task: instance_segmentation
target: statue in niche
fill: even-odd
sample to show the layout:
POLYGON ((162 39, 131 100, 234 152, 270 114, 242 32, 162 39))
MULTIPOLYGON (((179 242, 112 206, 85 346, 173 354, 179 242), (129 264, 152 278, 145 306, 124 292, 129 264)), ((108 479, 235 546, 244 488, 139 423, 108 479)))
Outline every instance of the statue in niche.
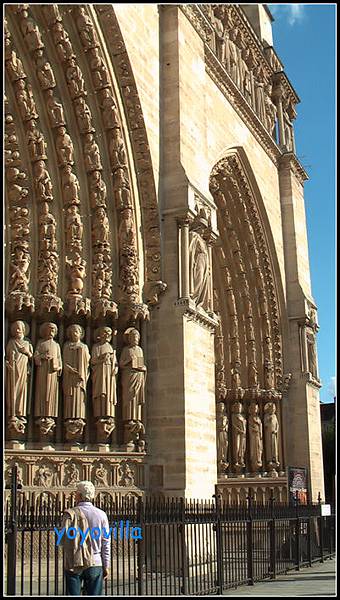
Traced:
POLYGON ((265 358, 264 363, 264 385, 265 389, 269 390, 274 389, 274 372, 273 365, 271 360, 267 358, 265 358))
POLYGON ((119 227, 118 235, 120 246, 122 249, 130 245, 134 242, 135 238, 135 228, 133 215, 133 211, 129 208, 130 209, 124 209, 121 213, 121 221, 119 227))
POLYGON ((57 253, 49 251, 44 251, 42 255, 39 260, 38 271, 38 294, 48 294, 57 295, 57 278, 59 263, 59 258, 57 253))
POLYGON ((266 111, 265 98, 264 87, 265 85, 263 80, 264 76, 261 67, 256 67, 254 71, 255 91, 255 103, 257 115, 261 121, 265 124, 266 122, 266 111))
POLYGON ((41 338, 38 342, 34 355, 34 359, 36 366, 35 410, 34 413, 36 417, 58 417, 58 380, 62 371, 62 364, 60 347, 58 343, 54 341, 58 331, 57 326, 53 323, 43 323, 40 328, 40 332, 41 338))
POLYGON ((197 306, 201 306, 206 310, 208 309, 209 295, 209 277, 210 273, 209 262, 209 256, 206 242, 203 239, 200 234, 195 231, 190 231, 189 256, 190 282, 190 295, 195 301, 197 306))
POLYGON ((6 68, 8 72, 11 81, 16 81, 20 79, 24 79, 26 76, 23 67, 22 62, 15 51, 15 50, 11 49, 11 42, 9 42, 8 47, 8 53, 7 50, 7 40, 5 41, 6 47, 6 52, 5 56, 6 64, 6 68))
POLYGON ((119 128, 120 126, 118 111, 116 104, 114 100, 110 88, 104 88, 101 93, 101 100, 100 104, 103 116, 104 125, 106 129, 119 128))
POLYGON ((275 127, 277 114, 277 110, 275 105, 271 99, 272 93, 272 86, 269 82, 265 89, 265 100, 266 114, 267 118, 266 123, 267 129, 272 136, 275 137, 275 127))
POLYGON ((238 51, 237 47, 236 42, 238 31, 235 27, 229 31, 227 39, 227 49, 226 47, 227 55, 227 69, 231 77, 237 86, 239 84, 239 74, 238 55, 238 51))
MULTIPOLYGON (((25 19, 21 23, 21 29, 28 47, 29 51, 32 52, 36 50, 45 47, 42 41, 40 32, 37 25, 30 19, 25 19)), ((26 10, 22 14, 27 16, 28 14, 26 10)))
POLYGON ((68 276, 70 280, 70 287, 67 295, 81 295, 83 290, 84 283, 84 279, 86 275, 86 263, 79 253, 76 253, 74 258, 70 260, 66 258, 66 264, 68 276))
POLYGON ((42 159, 46 159, 46 145, 43 134, 39 130, 36 125, 36 121, 33 119, 27 122, 26 135, 27 145, 31 161, 42 159))
POLYGON ((34 165, 34 180, 36 188, 39 201, 44 202, 48 202, 53 200, 53 193, 51 180, 45 164, 44 160, 38 160, 34 165))
POLYGON ((142 347, 139 346, 140 335, 137 329, 130 327, 125 331, 124 336, 126 344, 122 351, 119 362, 119 366, 121 370, 122 392, 122 417, 124 421, 142 421, 142 407, 145 403, 145 395, 146 369, 142 347))
POLYGON ((263 439, 263 431, 262 424, 261 420, 259 416, 259 406, 255 403, 251 403, 249 407, 248 427, 249 435, 250 448, 249 450, 251 467, 253 472, 256 472, 262 465, 263 439))
POLYGON ((71 58, 68 62, 68 66, 65 73, 69 88, 70 92, 71 98, 76 98, 82 95, 86 94, 85 89, 85 84, 82 73, 74 58, 71 58))
POLYGON ((25 207, 15 207, 11 210, 12 218, 11 235, 14 246, 20 239, 28 237, 30 233, 30 226, 29 209, 25 207))
POLYGON ((217 57, 223 65, 225 65, 226 57, 226 40, 225 11, 226 6, 222 5, 214 5, 212 12, 213 12, 213 17, 215 29, 215 35, 216 53, 217 57))
POLYGON ((51 487, 53 484, 53 473, 50 468, 51 467, 47 466, 40 465, 37 470, 36 476, 35 479, 35 485, 45 487, 51 487))
POLYGON ((99 486, 103 486, 108 487, 107 472, 102 462, 100 462, 95 466, 94 481, 95 485, 99 486))
POLYGON ((81 241, 83 234, 83 226, 80 215, 78 211, 78 207, 73 204, 67 209, 66 224, 66 242, 70 247, 76 240, 81 241))
POLYGON ((241 374, 240 370, 241 368, 241 364, 239 360, 235 362, 235 366, 231 368, 231 385, 232 389, 240 389, 241 387, 241 374))
POLYGON ((109 151, 111 162, 112 169, 120 168, 127 164, 126 154, 125 151, 124 142, 122 137, 120 128, 117 127, 112 130, 109 147, 109 151))
POLYGON ((110 84, 108 71, 106 67, 100 52, 99 48, 96 47, 90 50, 90 68, 92 72, 93 84, 95 89, 104 88, 110 84))
POLYGON ((27 409, 27 396, 28 386, 27 386, 29 371, 29 361, 33 355, 33 348, 31 344, 24 336, 28 334, 29 330, 28 325, 22 321, 14 321, 10 327, 11 337, 6 346, 6 404, 8 417, 26 417, 27 409))
POLYGON ((53 27, 53 38, 59 58, 61 62, 65 62, 75 57, 68 33, 65 31, 60 18, 60 21, 56 22, 53 27))
POLYGON ((106 213, 105 209, 101 207, 98 207, 95 213, 95 217, 93 227, 93 241, 95 245, 99 243, 104 244, 108 244, 109 240, 109 222, 106 213))
POLYGON ((85 101, 83 97, 80 97, 74 102, 75 110, 79 127, 81 133, 87 133, 93 131, 92 120, 92 116, 89 107, 85 101))
POLYGON ((100 171, 95 171, 90 174, 90 203, 92 210, 98 206, 106 206, 106 200, 107 194, 106 185, 102 178, 100 171))
POLYGON ((46 242, 46 240, 54 240, 56 235, 56 220, 53 215, 49 211, 49 205, 47 202, 43 202, 40 204, 39 227, 39 238, 40 242, 46 242))
POLYGON ((72 171, 72 166, 68 164, 63 168, 62 177, 62 183, 63 199, 64 205, 73 204, 79 204, 80 202, 79 197, 80 187, 78 179, 72 171))
POLYGON ((93 408, 94 417, 115 417, 115 407, 117 403, 116 386, 116 377, 118 370, 118 366, 116 356, 116 352, 110 343, 112 336, 112 329, 108 327, 101 327, 94 333, 98 341, 94 345, 92 349, 91 365, 92 369, 92 386, 93 408))
POLYGON ((113 178, 114 182, 114 187, 115 205, 118 210, 122 210, 126 208, 132 208, 130 189, 130 185, 128 177, 124 168, 119 168, 115 170, 113 178))
MULTIPOLYGON (((10 264, 10 268, 9 287, 11 292, 16 291, 28 292, 29 281, 30 275, 29 269, 30 263, 31 258, 27 251, 18 246, 15 248, 14 255, 14 259, 10 264)), ((23 245, 23 242, 20 244, 23 245)))
POLYGON ((248 366, 248 383, 250 388, 258 388, 258 373, 255 362, 251 362, 248 366))
POLYGON ((87 172, 100 170, 102 167, 100 155, 98 146, 96 142, 92 133, 88 133, 85 137, 84 147, 85 163, 85 167, 87 172))
POLYGON ((279 466, 278 433, 279 429, 279 425, 276 413, 276 405, 272 402, 267 402, 264 407, 264 423, 265 439, 266 457, 269 468, 274 468, 275 466, 279 466))
POLYGON ((50 63, 44 59, 37 59, 37 77, 42 89, 45 90, 54 88, 56 85, 54 74, 50 63))
POLYGON ((50 122, 52 128, 62 126, 60 125, 65 125, 65 120, 63 108, 62 104, 54 97, 52 88, 45 91, 47 97, 46 102, 46 106, 50 122))
POLYGON ((86 52, 87 50, 99 45, 99 43, 96 32, 92 23, 91 19, 84 8, 78 6, 78 16, 76 21, 81 41, 84 47, 86 52))
POLYGON ((67 485, 70 485, 78 483, 80 481, 80 477, 79 468, 76 464, 72 462, 68 466, 67 481, 67 485))
POLYGON ((86 413, 86 388, 89 375, 90 354, 87 345, 81 342, 84 336, 84 329, 80 326, 76 324, 68 326, 66 333, 68 340, 65 344, 63 350, 63 381, 64 403, 64 419, 85 419, 86 413))
POLYGON ((308 370, 311 374, 314 379, 318 379, 317 366, 317 361, 316 352, 315 345, 316 347, 314 333, 310 329, 306 334, 308 354, 308 370))
POLYGON ((26 84, 24 79, 19 79, 16 83, 15 87, 16 91, 15 93, 19 108, 20 113, 23 120, 26 121, 30 120, 32 118, 38 118, 35 107, 31 85, 26 84))
POLYGON ((74 148, 72 140, 65 127, 60 127, 57 132, 58 134, 55 142, 59 165, 60 166, 67 164, 74 165, 74 148))
POLYGON ((246 445, 246 419, 243 414, 242 404, 240 402, 236 402, 232 404, 232 428, 233 450, 234 467, 240 468, 245 466, 244 460, 246 445))
POLYGON ((217 404, 217 453, 218 469, 223 472, 228 466, 228 433, 229 421, 228 417, 225 412, 225 405, 222 401, 217 404))

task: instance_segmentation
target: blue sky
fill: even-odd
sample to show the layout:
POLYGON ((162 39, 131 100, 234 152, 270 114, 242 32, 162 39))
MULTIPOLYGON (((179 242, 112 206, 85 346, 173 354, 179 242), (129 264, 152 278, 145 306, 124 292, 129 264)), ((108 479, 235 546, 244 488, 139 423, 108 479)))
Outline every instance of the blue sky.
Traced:
POLYGON ((321 402, 329 402, 333 400, 335 385, 335 178, 335 27, 336 9, 334 5, 282 4, 268 4, 274 18, 273 29, 274 47, 285 67, 285 71, 301 100, 297 107, 298 114, 295 125, 296 148, 297 156, 309 174, 310 180, 305 183, 305 198, 313 295, 318 307, 318 317, 320 328, 317 341, 320 378, 323 384, 320 394, 321 402))

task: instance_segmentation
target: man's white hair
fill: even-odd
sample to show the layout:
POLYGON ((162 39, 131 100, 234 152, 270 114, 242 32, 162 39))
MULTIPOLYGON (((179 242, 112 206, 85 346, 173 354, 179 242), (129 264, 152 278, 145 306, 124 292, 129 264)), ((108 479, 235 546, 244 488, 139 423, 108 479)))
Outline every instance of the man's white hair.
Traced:
POLYGON ((91 481, 82 481, 77 484, 76 488, 77 492, 81 495, 83 501, 91 501, 94 499, 95 493, 95 487, 91 481))

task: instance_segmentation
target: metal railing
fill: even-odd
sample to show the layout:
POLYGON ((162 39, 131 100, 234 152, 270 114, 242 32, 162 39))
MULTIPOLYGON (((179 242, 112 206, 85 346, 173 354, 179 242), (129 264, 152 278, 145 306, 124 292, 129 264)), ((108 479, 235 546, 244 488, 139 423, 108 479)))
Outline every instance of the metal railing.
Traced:
MULTIPOLYGON (((246 505, 227 505, 217 496, 210 501, 186 500, 182 498, 121 498, 115 501, 109 496, 94 503, 107 513, 110 525, 115 529, 117 535, 111 535, 111 562, 109 579, 105 581, 104 594, 109 595, 182 595, 221 594, 224 590, 244 584, 252 585, 259 581, 332 557, 335 552, 335 515, 321 516, 320 504, 289 506, 275 503, 273 499, 267 504, 258 505, 249 497, 246 505), (127 533, 126 524, 130 529, 141 526, 142 539, 129 539, 127 533)), ((57 545, 54 527, 60 528, 62 515, 67 505, 48 495, 45 499, 17 490, 14 468, 10 498, 5 507, 6 544, 5 549, 5 571, 8 595, 65 595, 66 589, 63 568, 63 547, 57 545)))

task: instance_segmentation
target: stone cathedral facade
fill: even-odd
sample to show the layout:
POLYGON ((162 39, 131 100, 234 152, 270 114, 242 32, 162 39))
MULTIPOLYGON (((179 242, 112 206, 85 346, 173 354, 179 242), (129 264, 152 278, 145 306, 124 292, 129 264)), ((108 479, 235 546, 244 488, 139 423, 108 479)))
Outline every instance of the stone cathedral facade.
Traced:
POLYGON ((293 126, 299 99, 272 44, 272 18, 266 5, 121 4, 7 4, 4 24, 5 110, 6 420, 6 474, 16 463, 22 488, 45 494, 71 494, 77 480, 91 479, 101 494, 121 495, 149 494, 209 498, 217 489, 227 500, 243 501, 250 491, 260 502, 274 492, 276 499, 287 499, 287 466, 307 467, 311 500, 324 495, 317 359, 316 353, 317 313, 311 289, 304 203, 304 183, 308 176, 296 156, 293 126))

